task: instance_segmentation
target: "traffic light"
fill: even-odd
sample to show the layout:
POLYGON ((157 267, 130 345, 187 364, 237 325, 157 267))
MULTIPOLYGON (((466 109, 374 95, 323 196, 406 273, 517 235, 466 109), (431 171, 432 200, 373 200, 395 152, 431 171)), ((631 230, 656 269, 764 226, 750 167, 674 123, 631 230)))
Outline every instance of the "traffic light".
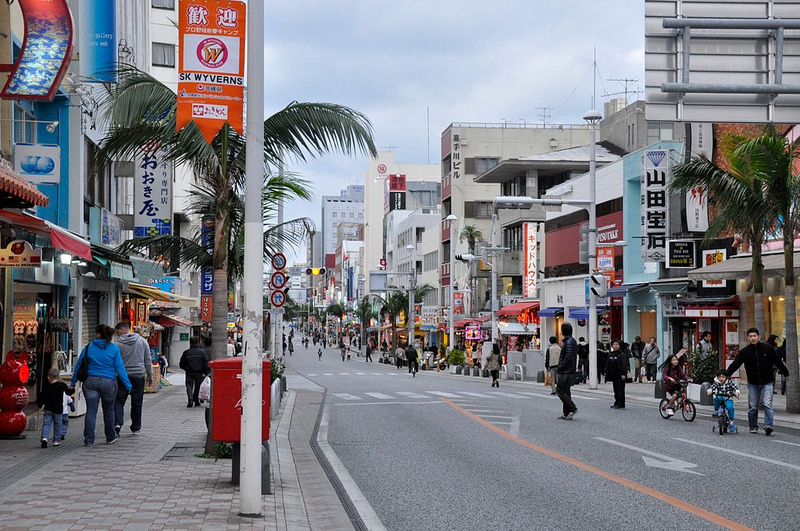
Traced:
POLYGON ((601 274, 591 274, 590 277, 590 288, 592 293, 598 297, 605 297, 607 293, 607 283, 605 275, 601 274))
POLYGON ((318 275, 324 275, 326 271, 325 267, 319 268, 312 268, 310 267, 306 269, 306 273, 309 275, 317 276, 318 275))

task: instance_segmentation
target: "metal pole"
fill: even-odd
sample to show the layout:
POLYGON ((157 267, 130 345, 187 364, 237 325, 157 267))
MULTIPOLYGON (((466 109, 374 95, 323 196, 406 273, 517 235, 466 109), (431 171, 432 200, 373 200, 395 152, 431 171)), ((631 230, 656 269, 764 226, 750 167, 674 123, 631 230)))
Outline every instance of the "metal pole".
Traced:
POLYGON ((492 264, 491 275, 491 299, 492 297, 491 306, 491 340, 493 343, 497 341, 497 315, 499 308, 497 296, 497 228, 498 220, 497 211, 495 207, 492 216, 491 249, 492 264))
POLYGON ((408 345, 414 346, 415 336, 414 311, 414 306, 415 302, 414 298, 416 270, 416 245, 409 245, 408 247, 411 253, 411 262, 409 274, 409 296, 408 319, 408 345))
POLYGON ((262 512, 262 348, 263 290, 255 287, 263 285, 263 227, 261 198, 265 174, 263 164, 264 124, 264 2, 249 2, 247 17, 248 39, 248 98, 246 132, 247 151, 246 156, 245 219, 244 227, 245 245, 243 284, 249 287, 244 296, 243 328, 244 340, 242 375, 242 407, 240 475, 241 481, 239 514, 245 516, 260 516, 262 512))
POLYGON ((450 241, 449 264, 449 279, 450 284, 449 289, 449 331, 448 342, 450 350, 455 349, 455 331, 454 327, 455 301, 455 263, 455 244, 453 234, 453 225, 457 219, 456 215, 451 214, 446 218, 450 223, 449 227, 450 241))
MULTIPOLYGON (((590 110, 583 117, 590 125, 589 199, 588 262, 590 275, 594 273, 597 267, 596 258, 596 234, 597 230, 596 213, 596 126, 602 115, 596 110, 590 110)), ((588 338, 589 344, 589 383, 590 389, 596 389, 598 385, 597 378, 597 329, 598 325, 597 312, 597 298, 590 288, 589 295, 588 338)))

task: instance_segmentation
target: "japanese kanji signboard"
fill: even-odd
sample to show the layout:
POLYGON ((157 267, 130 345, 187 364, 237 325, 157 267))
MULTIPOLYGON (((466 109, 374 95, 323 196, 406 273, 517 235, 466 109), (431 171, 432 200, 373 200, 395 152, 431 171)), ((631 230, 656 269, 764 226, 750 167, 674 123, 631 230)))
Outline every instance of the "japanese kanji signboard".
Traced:
POLYGON ((245 61, 246 3, 238 0, 182 0, 180 4, 179 24, 180 40, 177 125, 178 132, 192 120, 196 123, 207 142, 211 142, 226 121, 238 134, 243 134, 244 74, 245 61))
POLYGON ((641 232, 642 236, 641 259, 645 262, 664 262, 667 255, 667 242, 669 235, 669 208, 668 201, 669 159, 667 150, 653 150, 643 152, 643 168, 641 180, 641 232))
POLYGON ((159 149, 143 149, 136 161, 134 177, 134 237, 172 235, 172 163, 167 160, 163 150, 159 149))

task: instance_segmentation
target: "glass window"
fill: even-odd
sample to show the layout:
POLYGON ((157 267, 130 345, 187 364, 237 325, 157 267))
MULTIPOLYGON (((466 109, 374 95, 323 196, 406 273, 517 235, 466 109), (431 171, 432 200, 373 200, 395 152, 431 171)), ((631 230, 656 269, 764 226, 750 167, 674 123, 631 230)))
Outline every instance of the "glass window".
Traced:
POLYGON ((174 69, 175 65, 176 48, 175 45, 162 43, 152 42, 152 66, 170 67, 174 69))
POLYGON ((152 8, 165 9, 174 10, 175 6, 175 0, 152 0, 152 8))
POLYGON ((14 142, 19 142, 36 143, 36 119, 34 115, 29 112, 19 104, 14 104, 14 142))
POLYGON ((475 174, 479 175, 487 171, 495 166, 499 163, 499 159, 495 157, 475 157, 475 174))

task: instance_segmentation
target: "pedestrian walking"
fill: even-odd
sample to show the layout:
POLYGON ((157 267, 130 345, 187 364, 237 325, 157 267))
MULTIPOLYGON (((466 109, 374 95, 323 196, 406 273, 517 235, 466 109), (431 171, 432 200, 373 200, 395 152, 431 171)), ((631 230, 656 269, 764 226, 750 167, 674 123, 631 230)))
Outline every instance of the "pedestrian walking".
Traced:
POLYGON ((186 391, 188 399, 187 407, 200 406, 199 395, 200 386, 206 375, 210 373, 210 369, 208 359, 204 350, 199 347, 199 337, 193 336, 190 340, 190 348, 184 351, 180 359, 179 365, 185 372, 186 391))
POLYGON ((131 422, 130 429, 133 434, 138 434, 142 426, 142 413, 145 385, 150 386, 153 382, 153 370, 149 344, 139 333, 132 333, 130 322, 118 322, 114 329, 117 336, 116 343, 119 348, 128 377, 132 387, 130 393, 126 391, 124 386, 118 386, 117 394, 115 402, 115 430, 118 435, 124 423, 124 409, 129 393, 131 398, 130 418, 131 422))
MULTIPOLYGON (((96 416, 100 405, 102 404, 104 426, 104 432, 107 444, 114 444, 119 438, 115 430, 115 401, 119 382, 130 392, 132 386, 127 374, 118 346, 112 342, 115 330, 106 324, 99 324, 95 329, 96 338, 89 343, 83 350, 76 361, 75 367, 80 367, 84 356, 88 358, 88 375, 82 387, 87 406, 84 422, 84 445, 88 447, 93 446, 95 439, 96 416)), ((78 371, 74 371, 71 382, 73 388, 77 380, 78 371)))
POLYGON ((499 346, 495 342, 492 347, 492 351, 487 360, 486 367, 490 372, 492 380, 491 387, 499 387, 499 375, 502 365, 502 358, 499 346))
POLYGON ((289 355, 292 356, 294 351, 294 345, 292 340, 290 339, 288 342, 288 347, 289 355))
POLYGON ((419 370, 418 359, 418 354, 413 344, 407 343, 405 351, 405 356, 408 363, 409 368, 408 372, 414 377, 419 370))
POLYGON ((758 329, 753 327, 747 330, 748 345, 741 349, 734 360, 726 370, 726 375, 729 379, 740 366, 744 364, 748 381, 748 416, 750 433, 758 434, 758 409, 759 397, 763 404, 764 410, 764 432, 769 437, 773 432, 773 410, 774 370, 775 366, 783 376, 788 377, 789 371, 774 349, 765 343, 760 341, 760 334, 758 329))
POLYGON ((589 347, 584 337, 580 337, 578 343, 578 348, 579 364, 578 368, 581 375, 581 383, 585 384, 588 380, 589 368, 589 347))
POLYGON ((365 362, 371 362, 373 361, 371 355, 372 357, 373 344, 371 338, 367 343, 365 350, 365 362))
POLYGON ((612 340, 611 349, 608 356, 605 369, 606 381, 611 381, 613 385, 614 397, 614 403, 610 408, 617 409, 625 409, 625 388, 626 382, 629 376, 630 361, 630 357, 626 351, 621 349, 621 344, 619 340, 612 340))
POLYGON ((399 369, 403 366, 403 360, 405 356, 405 351, 398 343, 398 347, 395 352, 396 362, 396 368, 399 369))
POLYGON ((545 368, 549 373, 551 391, 551 395, 556 395, 557 379, 557 368, 559 364, 562 349, 557 343, 557 339, 554 335, 549 338, 549 345, 545 362, 545 368))
POLYGON ((53 431, 53 446, 60 446, 63 429, 62 425, 65 396, 74 394, 75 391, 74 386, 69 386, 60 379, 60 371, 56 368, 51 368, 48 372, 47 377, 47 381, 42 388, 37 400, 37 404, 40 408, 44 408, 41 438, 41 448, 47 448, 51 427, 53 431))
POLYGON ((556 392, 559 398, 562 402, 563 409, 563 413, 560 419, 571 420, 577 412, 577 408, 571 398, 571 393, 570 389, 574 382, 574 377, 577 365, 577 343, 572 336, 573 331, 571 323, 562 323, 561 327, 561 331, 563 338, 560 359, 556 371, 558 380, 556 392))
POLYGON ((64 396, 62 414, 62 425, 59 439, 62 443, 65 439, 65 436, 68 430, 69 422, 69 412, 75 412, 76 409, 73 397, 68 395, 65 392, 64 396))
POLYGON ((644 366, 642 356, 645 345, 640 336, 636 335, 631 345, 631 354, 634 359, 635 367, 635 373, 633 376, 633 381, 640 383, 642 382, 642 369, 644 366))
POLYGON ((642 355, 646 370, 646 377, 648 382, 655 381, 656 377, 656 366, 660 357, 660 351, 658 346, 657 346, 655 337, 651 337, 647 345, 644 347, 642 355))

